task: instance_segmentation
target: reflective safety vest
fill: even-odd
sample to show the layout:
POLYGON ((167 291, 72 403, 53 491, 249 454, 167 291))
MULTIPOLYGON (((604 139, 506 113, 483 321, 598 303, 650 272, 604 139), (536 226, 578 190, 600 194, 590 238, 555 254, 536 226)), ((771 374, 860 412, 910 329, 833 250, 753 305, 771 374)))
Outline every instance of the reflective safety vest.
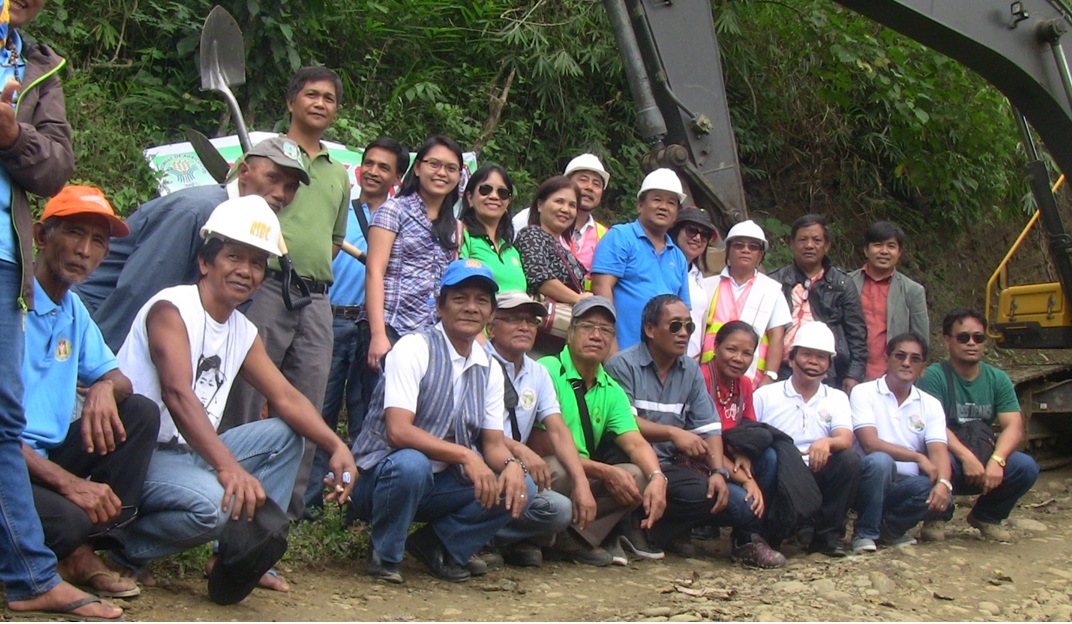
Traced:
POLYGON ((590 246, 592 250, 592 254, 588 259, 587 265, 578 254, 579 250, 574 244, 571 250, 574 254, 578 258, 588 271, 582 285, 585 292, 591 292, 592 283, 591 278, 591 265, 596 246, 609 229, 606 226, 596 221, 595 227, 590 229, 586 232, 582 241, 581 248, 590 246), (594 235, 595 241, 590 240, 594 235))
MULTIPOLYGON (((723 276, 720 280, 708 310, 706 321, 706 326, 701 349, 701 364, 705 364, 714 359, 716 347, 715 337, 720 328, 725 324, 740 319, 740 313, 751 294, 752 286, 755 282, 755 275, 741 294, 741 302, 735 302, 732 293, 732 282, 731 278, 723 276), (731 289, 729 296, 720 298, 724 286, 731 289)), ((769 345, 769 341, 764 328, 753 327, 760 336, 760 341, 752 363, 745 375, 757 383, 767 369, 766 357, 769 345)))

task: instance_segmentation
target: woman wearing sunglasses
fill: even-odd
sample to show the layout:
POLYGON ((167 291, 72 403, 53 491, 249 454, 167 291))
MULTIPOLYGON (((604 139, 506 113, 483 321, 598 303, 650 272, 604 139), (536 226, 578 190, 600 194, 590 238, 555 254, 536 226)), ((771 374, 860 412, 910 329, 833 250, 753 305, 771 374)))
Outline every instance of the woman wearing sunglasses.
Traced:
POLYGON ((514 188, 512 180, 506 170, 501 166, 492 164, 480 168, 471 176, 462 199, 462 209, 459 217, 463 230, 459 257, 479 260, 491 270, 500 291, 525 291, 527 286, 519 251, 512 243, 514 236, 510 210, 514 188))
POLYGON ((717 283, 710 301, 704 324, 705 329, 701 354, 701 364, 710 361, 715 355, 716 334, 725 323, 736 320, 742 320, 750 324, 761 337, 747 374, 756 387, 778 380, 778 369, 782 358, 785 329, 792 319, 788 304, 782 292, 781 285, 758 270, 768 247, 762 227, 749 220, 733 225, 726 237, 726 266, 716 278, 717 283))
POLYGON ((701 331, 690 334, 687 356, 695 358, 700 355, 702 345, 704 320, 717 283, 717 278, 704 276, 709 270, 706 254, 708 247, 713 240, 717 239, 717 233, 707 212, 691 205, 681 210, 670 233, 671 238, 684 254, 688 263, 688 278, 692 320, 701 331))
POLYGON ((399 193, 376 210, 370 223, 366 269, 366 311, 370 334, 368 365, 373 370, 380 370, 380 362, 390 348, 401 336, 431 325, 435 322, 435 299, 439 289, 441 277, 447 266, 458 255, 457 224, 452 208, 458 200, 463 161, 462 150, 453 139, 439 135, 429 138, 419 150, 411 167, 404 177, 399 193))
POLYGON ((555 176, 545 181, 538 189, 529 211, 529 225, 518 234, 515 244, 519 250, 526 278, 528 292, 532 295, 540 294, 557 302, 573 304, 592 293, 583 292, 583 282, 586 271, 584 267, 570 251, 570 245, 577 209, 580 202, 580 190, 576 184, 564 176, 555 176))

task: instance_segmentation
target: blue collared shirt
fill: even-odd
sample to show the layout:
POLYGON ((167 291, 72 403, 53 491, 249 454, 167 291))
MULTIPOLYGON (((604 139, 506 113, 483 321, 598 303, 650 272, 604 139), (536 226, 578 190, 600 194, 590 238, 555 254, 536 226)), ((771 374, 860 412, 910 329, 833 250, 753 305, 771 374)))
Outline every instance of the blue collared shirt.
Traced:
POLYGON ((659 254, 638 221, 613 226, 599 242, 593 259, 592 273, 612 275, 618 279, 613 289, 613 299, 617 316, 617 339, 620 350, 640 342, 641 314, 645 305, 652 297, 662 294, 675 294, 683 300, 686 306, 690 306, 687 260, 683 253, 673 242, 669 235, 665 235, 665 246, 659 254))
POLYGON ((62 443, 67 436, 75 405, 76 388, 79 381, 88 386, 96 382, 102 375, 118 367, 115 356, 105 343, 101 333, 77 295, 68 291, 59 304, 54 303, 35 279, 35 309, 26 315, 25 349, 22 371, 27 426, 21 436, 27 444, 42 454, 62 443))
MULTIPOLYGON (((340 252, 333 261, 332 267, 334 278, 329 294, 330 304, 337 306, 352 306, 365 304, 365 281, 366 269, 364 264, 344 252, 340 252)), ((361 202, 358 209, 352 203, 348 211, 345 240, 367 254, 368 244, 356 215, 356 210, 361 209, 364 213, 367 223, 371 221, 371 214, 366 203, 361 202)))

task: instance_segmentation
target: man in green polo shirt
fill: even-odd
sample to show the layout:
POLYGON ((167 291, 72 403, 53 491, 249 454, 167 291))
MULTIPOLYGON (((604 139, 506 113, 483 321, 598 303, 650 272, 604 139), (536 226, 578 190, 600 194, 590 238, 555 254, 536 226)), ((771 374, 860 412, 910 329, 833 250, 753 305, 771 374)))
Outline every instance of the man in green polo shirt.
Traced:
MULTIPOLYGON (((291 125, 286 135, 301 147, 311 183, 300 188, 292 202, 278 213, 282 233, 295 268, 309 286, 313 303, 300 309, 287 310, 282 295, 282 276, 277 259, 271 259, 262 286, 245 314, 256 326, 271 359, 286 378, 321 412, 329 370, 333 339, 331 306, 326 292, 333 281, 332 262, 345 237, 350 194, 349 178, 344 166, 331 158, 321 139, 327 128, 333 123, 343 86, 337 74, 328 67, 302 67, 291 79, 286 96, 291 125)), ((259 419, 265 403, 264 397, 243 380, 236 380, 227 405, 220 431, 259 419)), ((287 515, 292 519, 302 517, 305 491, 315 452, 312 444, 307 442, 287 515)), ((286 584, 279 577, 275 590, 286 591, 286 584)))
MULTIPOLYGON (((583 529, 575 525, 557 535, 552 548, 570 559, 592 565, 604 566, 610 563, 627 565, 614 528, 635 508, 642 506, 645 516, 641 526, 648 529, 661 517, 666 505, 667 481, 653 449, 640 433, 628 397, 622 387, 607 374, 602 365, 609 352, 615 331, 616 314, 612 303, 604 297, 592 296, 582 300, 573 307, 573 317, 567 336, 567 345, 559 355, 543 357, 539 362, 549 370, 561 408, 562 416, 573 435, 597 505, 596 519, 583 529)), ((552 476, 552 489, 568 496, 572 493, 572 483, 566 474, 552 476)))

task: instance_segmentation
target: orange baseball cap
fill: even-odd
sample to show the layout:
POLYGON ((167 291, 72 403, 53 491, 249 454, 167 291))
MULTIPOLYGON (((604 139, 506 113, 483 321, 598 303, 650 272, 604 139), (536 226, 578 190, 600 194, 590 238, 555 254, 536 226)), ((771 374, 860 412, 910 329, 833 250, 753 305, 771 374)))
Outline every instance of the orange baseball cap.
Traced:
POLYGON ((74 185, 70 185, 65 187, 55 196, 47 202, 42 216, 42 220, 54 217, 63 217, 81 214, 96 214, 104 217, 108 220, 111 237, 127 237, 130 232, 129 228, 115 213, 111 205, 100 190, 94 187, 74 185))

